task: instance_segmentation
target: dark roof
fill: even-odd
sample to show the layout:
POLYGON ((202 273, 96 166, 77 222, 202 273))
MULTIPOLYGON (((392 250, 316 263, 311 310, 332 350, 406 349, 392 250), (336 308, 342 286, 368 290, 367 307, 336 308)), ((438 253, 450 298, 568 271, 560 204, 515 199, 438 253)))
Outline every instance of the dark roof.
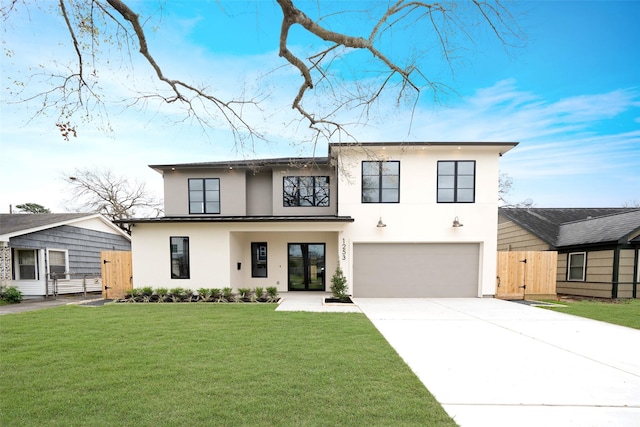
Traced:
POLYGON ((160 171, 174 168, 187 169, 212 168, 240 168, 255 169, 267 166, 276 166, 303 167, 306 165, 328 165, 330 160, 328 157, 307 157, 293 158, 289 157, 287 158, 257 159, 253 160, 239 160, 223 161, 207 162, 185 163, 157 165, 149 165, 150 168, 160 171))
POLYGON ((39 214, 24 213, 22 214, 0 214, 0 235, 50 226, 52 225, 66 222, 80 218, 96 215, 92 213, 72 213, 50 214, 43 213, 39 214))
MULTIPOLYGON (((177 168, 184 169, 211 168, 238 168, 255 169, 272 166, 302 167, 306 165, 329 165, 332 158, 328 157, 295 157, 273 158, 246 160, 238 160, 207 162, 184 163, 151 165, 149 167, 158 171, 168 170, 177 168)), ((329 143, 329 153, 333 148, 346 147, 373 147, 378 146, 419 147, 439 146, 446 147, 471 146, 482 147, 503 147, 504 149, 500 151, 501 155, 519 144, 516 142, 476 142, 463 141, 459 142, 368 142, 346 143, 329 143)))
POLYGON ((142 223, 157 223, 180 222, 353 222, 354 218, 346 216, 322 215, 316 215, 314 216, 172 216, 152 218, 129 219, 115 222, 120 222, 129 224, 142 223))
MULTIPOLYGON (((614 242, 624 238, 640 210, 636 208, 499 208, 499 214, 514 222, 554 247, 593 243, 614 242), (629 216, 620 216, 624 213, 637 213, 629 216), (572 226, 571 223, 578 223, 572 226)), ((640 230, 640 221, 636 220, 636 228, 640 230)))
POLYGON ((640 210, 632 211, 564 224, 560 228, 560 232, 558 237, 557 246, 572 246, 582 244, 591 244, 609 242, 627 243, 634 234, 640 232, 640 210))

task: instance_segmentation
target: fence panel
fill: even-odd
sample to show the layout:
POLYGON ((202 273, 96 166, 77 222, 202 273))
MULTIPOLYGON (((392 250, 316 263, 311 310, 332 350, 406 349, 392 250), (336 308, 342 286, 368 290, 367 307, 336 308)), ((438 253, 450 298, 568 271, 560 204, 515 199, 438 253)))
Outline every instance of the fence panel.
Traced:
POLYGON ((557 251, 511 251, 509 252, 498 252, 496 297, 506 299, 556 298, 556 285, 557 251))

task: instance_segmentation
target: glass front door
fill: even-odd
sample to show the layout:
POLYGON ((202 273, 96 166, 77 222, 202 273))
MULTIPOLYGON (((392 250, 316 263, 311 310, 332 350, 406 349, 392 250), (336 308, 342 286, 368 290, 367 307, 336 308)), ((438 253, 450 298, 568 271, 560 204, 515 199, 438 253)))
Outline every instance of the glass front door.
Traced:
POLYGON ((290 243, 288 246, 288 290, 292 291, 299 290, 303 291, 308 290, 325 291, 325 243, 312 244, 308 243, 290 243))

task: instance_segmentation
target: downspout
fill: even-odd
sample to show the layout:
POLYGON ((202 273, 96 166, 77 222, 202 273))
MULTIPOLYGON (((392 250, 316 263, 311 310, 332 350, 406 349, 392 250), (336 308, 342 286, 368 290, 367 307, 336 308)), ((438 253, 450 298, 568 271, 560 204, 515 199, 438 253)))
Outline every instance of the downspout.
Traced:
POLYGON ((620 252, 620 247, 618 244, 614 250, 613 268, 612 281, 612 299, 617 299, 618 297, 619 274, 620 252))

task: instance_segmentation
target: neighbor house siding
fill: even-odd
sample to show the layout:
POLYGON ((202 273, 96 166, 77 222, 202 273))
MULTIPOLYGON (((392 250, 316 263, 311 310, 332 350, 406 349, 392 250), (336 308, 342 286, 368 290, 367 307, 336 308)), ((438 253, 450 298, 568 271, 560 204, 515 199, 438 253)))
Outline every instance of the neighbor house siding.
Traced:
POLYGON ((130 244, 127 239, 119 235, 65 225, 12 238, 9 245, 14 248, 33 249, 68 249, 70 272, 80 274, 86 273, 99 274, 101 266, 100 252, 104 250, 121 250, 126 251, 130 250, 130 244))
POLYGON ((580 296, 607 298, 611 298, 612 294, 613 258, 614 254, 614 250, 605 250, 601 251, 591 251, 587 252, 586 268, 586 281, 567 281, 566 266, 568 253, 559 254, 557 292, 560 294, 568 294, 580 296))
POLYGON ((545 242, 530 232, 521 227, 517 224, 511 221, 500 221, 498 225, 498 251, 545 251, 550 249, 549 244, 545 242))

